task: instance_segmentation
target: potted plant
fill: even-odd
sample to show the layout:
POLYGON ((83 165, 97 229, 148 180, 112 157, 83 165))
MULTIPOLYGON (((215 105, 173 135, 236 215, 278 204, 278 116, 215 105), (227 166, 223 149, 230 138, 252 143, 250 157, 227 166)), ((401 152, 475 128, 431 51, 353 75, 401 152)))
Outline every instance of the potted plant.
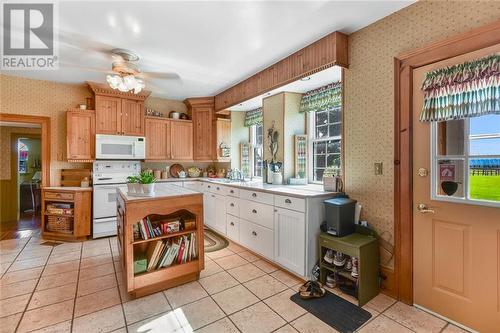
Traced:
POLYGON ((138 177, 136 176, 128 176, 127 179, 127 188, 129 193, 135 193, 136 191, 136 184, 138 184, 138 177))
POLYGON ((142 191, 146 194, 150 194, 154 192, 154 187, 156 180, 156 179, 151 172, 142 171, 140 174, 139 179, 139 183, 142 184, 142 191))

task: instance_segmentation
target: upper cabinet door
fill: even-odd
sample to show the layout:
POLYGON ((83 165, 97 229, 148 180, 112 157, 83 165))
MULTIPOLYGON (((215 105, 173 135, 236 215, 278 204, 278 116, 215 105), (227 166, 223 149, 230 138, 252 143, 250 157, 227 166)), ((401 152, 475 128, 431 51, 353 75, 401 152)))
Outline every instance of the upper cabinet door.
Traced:
POLYGON ((193 126, 192 122, 184 121, 171 121, 170 137, 171 155, 171 159, 176 161, 183 160, 193 160, 193 126))
POLYGON ((192 117, 194 129, 194 145, 193 149, 194 151, 193 156, 195 160, 212 160, 214 157, 213 150, 213 109, 209 107, 197 107, 192 109, 192 117))
POLYGON ((166 120, 158 119, 146 119, 145 122, 146 126, 145 130, 146 142, 146 160, 166 160, 170 159, 171 152, 170 151, 170 121, 166 120))
POLYGON ((144 104, 142 101, 126 99, 122 99, 122 133, 120 134, 129 135, 144 136, 144 104))
POLYGON ((122 127, 121 106, 122 108, 121 98, 104 96, 96 95, 95 101, 96 111, 96 133, 101 134, 122 134, 122 127))
POLYGON ((95 116, 94 112, 90 111, 78 112, 80 111, 69 111, 67 114, 67 160, 93 160, 95 155, 95 116))

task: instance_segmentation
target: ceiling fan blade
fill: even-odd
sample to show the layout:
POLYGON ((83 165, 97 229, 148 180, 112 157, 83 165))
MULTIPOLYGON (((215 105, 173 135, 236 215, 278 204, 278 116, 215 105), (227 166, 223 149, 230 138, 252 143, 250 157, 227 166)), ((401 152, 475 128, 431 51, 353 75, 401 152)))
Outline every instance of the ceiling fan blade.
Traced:
POLYGON ((148 79, 158 79, 163 80, 176 79, 180 79, 180 76, 176 73, 156 72, 149 72, 145 71, 147 72, 141 72, 138 76, 147 80, 148 79))
POLYGON ((66 46, 72 48, 76 48, 88 53, 89 51, 93 52, 98 53, 110 59, 123 60, 121 57, 112 55, 110 51, 116 48, 116 47, 105 43, 94 40, 89 39, 89 37, 73 32, 65 31, 63 30, 58 33, 59 42, 62 46, 66 46))
POLYGON ((114 72, 108 68, 100 68, 88 67, 77 64, 66 62, 60 62, 59 65, 64 68, 74 69, 88 71, 93 72, 97 72, 105 74, 114 74, 114 72))

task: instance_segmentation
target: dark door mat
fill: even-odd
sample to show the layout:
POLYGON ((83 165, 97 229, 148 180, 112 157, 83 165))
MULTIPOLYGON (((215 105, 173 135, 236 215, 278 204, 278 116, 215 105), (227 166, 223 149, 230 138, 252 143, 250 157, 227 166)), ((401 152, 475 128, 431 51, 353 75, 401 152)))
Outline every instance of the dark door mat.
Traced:
POLYGON ((326 291, 325 297, 305 300, 300 297, 299 292, 290 297, 291 300, 321 320, 342 333, 350 333, 355 331, 373 316, 367 311, 355 305, 328 291, 326 291))

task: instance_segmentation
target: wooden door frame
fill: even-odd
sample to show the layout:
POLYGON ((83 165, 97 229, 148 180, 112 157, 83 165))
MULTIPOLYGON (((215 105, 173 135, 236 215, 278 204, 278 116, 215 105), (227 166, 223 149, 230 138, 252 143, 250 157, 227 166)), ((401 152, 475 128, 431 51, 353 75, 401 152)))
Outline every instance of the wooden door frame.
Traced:
POLYGON ((472 30, 416 50, 399 55, 394 60, 395 114, 394 191, 394 223, 395 245, 395 273, 398 299, 408 304, 413 304, 413 212, 412 163, 413 144, 412 139, 412 122, 413 116, 412 101, 413 79, 412 74, 414 69, 464 54, 495 45, 500 43, 500 20, 491 24, 472 30))
POLYGON ((41 187, 50 186, 50 177, 51 145, 51 131, 50 124, 51 120, 50 117, 38 116, 24 115, 12 114, 0 113, 0 121, 11 122, 18 122, 34 124, 39 124, 41 127, 41 151, 42 157, 41 161, 42 171, 42 176, 41 187))

